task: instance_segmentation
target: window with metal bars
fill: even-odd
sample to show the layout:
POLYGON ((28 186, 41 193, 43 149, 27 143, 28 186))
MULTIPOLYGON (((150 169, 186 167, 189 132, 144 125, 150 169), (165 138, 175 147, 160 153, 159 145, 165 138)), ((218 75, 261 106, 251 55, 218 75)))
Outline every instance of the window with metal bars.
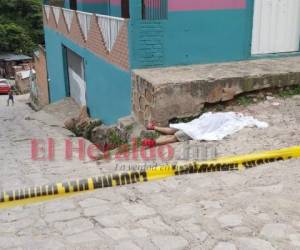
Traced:
POLYGON ((142 0, 142 19, 149 20, 156 20, 167 19, 168 7, 168 0, 142 0))

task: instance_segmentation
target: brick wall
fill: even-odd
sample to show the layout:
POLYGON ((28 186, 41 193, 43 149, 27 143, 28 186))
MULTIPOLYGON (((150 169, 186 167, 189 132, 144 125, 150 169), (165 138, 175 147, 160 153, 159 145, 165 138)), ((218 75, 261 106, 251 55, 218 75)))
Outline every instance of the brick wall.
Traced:
POLYGON ((125 19, 121 28, 118 34, 116 41, 112 50, 108 51, 105 45, 104 39, 99 24, 98 24, 96 15, 92 16, 90 25, 90 29, 87 36, 87 39, 85 39, 79 23, 78 17, 75 11, 71 23, 70 33, 68 30, 65 18, 62 10, 60 11, 60 15, 59 19, 58 24, 56 24, 54 14, 52 8, 48 20, 46 16, 45 11, 43 12, 44 16, 44 24, 62 34, 69 39, 81 47, 89 49, 92 52, 104 59, 108 62, 117 66, 122 69, 129 71, 128 41, 128 20, 125 19))
POLYGON ((48 82, 47 69, 46 60, 46 56, 44 48, 40 46, 39 49, 39 54, 38 58, 37 56, 34 57, 36 74, 36 83, 37 91, 38 97, 37 95, 37 100, 35 100, 35 104, 40 107, 42 107, 48 104, 49 104, 48 82))

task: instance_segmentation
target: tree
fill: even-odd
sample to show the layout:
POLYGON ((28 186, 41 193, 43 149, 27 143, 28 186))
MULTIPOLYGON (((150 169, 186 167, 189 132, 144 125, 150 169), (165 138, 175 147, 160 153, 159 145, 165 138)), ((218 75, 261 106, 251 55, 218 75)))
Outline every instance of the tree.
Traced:
POLYGON ((27 54, 32 54, 33 49, 40 43, 44 43, 42 16, 42 4, 41 0, 0 0, 0 51, 15 52, 21 52, 27 54))
POLYGON ((31 38, 24 29, 20 26, 14 23, 10 23, 8 24, 0 24, 0 38, 1 36, 0 45, 0 51, 3 51, 19 53, 31 54, 35 47, 35 45, 31 38))

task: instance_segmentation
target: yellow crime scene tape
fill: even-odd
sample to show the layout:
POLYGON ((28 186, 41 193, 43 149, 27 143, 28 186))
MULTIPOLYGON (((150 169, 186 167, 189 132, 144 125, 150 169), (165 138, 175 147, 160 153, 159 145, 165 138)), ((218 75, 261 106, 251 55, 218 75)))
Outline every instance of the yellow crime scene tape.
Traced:
POLYGON ((196 161, 184 164, 172 165, 164 165, 137 171, 132 171, 117 173, 71 181, 62 182, 11 191, 4 191, 0 192, 0 208, 7 208, 21 205, 25 205, 50 200, 55 198, 64 197, 75 193, 89 191, 103 188, 127 185, 157 180, 169 177, 190 174, 227 171, 233 171, 249 169, 266 163, 270 163, 300 157, 300 146, 245 155, 217 158, 219 159, 200 162, 196 161))

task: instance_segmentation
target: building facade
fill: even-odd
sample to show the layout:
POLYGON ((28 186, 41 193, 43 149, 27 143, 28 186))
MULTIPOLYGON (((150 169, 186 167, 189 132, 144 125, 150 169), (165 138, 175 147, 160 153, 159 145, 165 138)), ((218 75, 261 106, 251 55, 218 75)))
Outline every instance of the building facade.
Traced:
POLYGON ((67 96, 71 96, 81 105, 86 105, 92 117, 99 118, 106 124, 113 124, 121 117, 129 115, 132 111, 131 92, 131 71, 134 69, 180 65, 214 63, 245 60, 261 57, 293 55, 299 53, 300 37, 300 0, 294 0, 76 0, 65 0, 64 4, 65 8, 49 6, 45 0, 44 11, 44 24, 50 98, 51 102, 57 101, 67 96))

